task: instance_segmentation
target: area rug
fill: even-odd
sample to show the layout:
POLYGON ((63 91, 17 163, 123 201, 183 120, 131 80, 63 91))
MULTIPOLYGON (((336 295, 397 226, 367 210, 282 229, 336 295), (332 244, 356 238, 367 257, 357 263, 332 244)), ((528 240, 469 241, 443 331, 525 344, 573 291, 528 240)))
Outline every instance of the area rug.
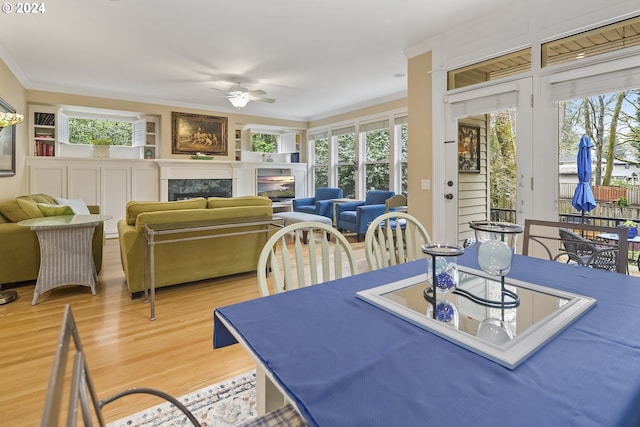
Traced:
MULTIPOLYGON (((237 425, 256 417, 255 392, 256 370, 245 373, 227 380, 201 389, 178 398, 196 417, 203 427, 227 427, 237 425)), ((169 402, 163 403, 108 424, 107 427, 127 427, 186 426, 191 424, 184 414, 169 402)))

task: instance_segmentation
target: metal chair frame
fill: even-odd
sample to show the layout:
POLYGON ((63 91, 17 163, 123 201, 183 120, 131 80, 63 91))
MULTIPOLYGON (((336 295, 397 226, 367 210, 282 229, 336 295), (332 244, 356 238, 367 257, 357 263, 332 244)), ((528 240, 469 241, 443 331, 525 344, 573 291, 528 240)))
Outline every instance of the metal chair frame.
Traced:
POLYGON ((612 233, 620 236, 617 244, 605 242, 594 242, 567 228, 568 224, 563 222, 559 222, 525 219, 522 255, 528 255, 532 248, 530 246, 533 241, 543 248, 549 260, 559 261, 565 258, 569 261, 584 266, 618 272, 624 274, 628 273, 628 249, 627 228, 623 226, 613 228, 588 224, 570 224, 571 229, 581 232, 600 233, 612 233), (542 227, 558 230, 556 235, 534 233, 532 229, 542 227))
POLYGON ((72 340, 75 348, 70 387, 68 398, 66 425, 72 427, 77 424, 78 412, 78 406, 82 416, 83 426, 93 426, 95 419, 100 427, 105 426, 102 409, 105 405, 125 396, 136 394, 151 394, 170 402, 183 412, 189 421, 195 426, 201 426, 196 418, 180 401, 168 394, 152 388, 132 388, 115 394, 102 400, 98 399, 93 382, 90 375, 84 351, 70 305, 66 304, 63 320, 57 344, 57 348, 52 371, 49 381, 41 423, 41 427, 56 427, 59 422, 64 397, 66 366, 68 356, 72 350, 71 343, 72 340))

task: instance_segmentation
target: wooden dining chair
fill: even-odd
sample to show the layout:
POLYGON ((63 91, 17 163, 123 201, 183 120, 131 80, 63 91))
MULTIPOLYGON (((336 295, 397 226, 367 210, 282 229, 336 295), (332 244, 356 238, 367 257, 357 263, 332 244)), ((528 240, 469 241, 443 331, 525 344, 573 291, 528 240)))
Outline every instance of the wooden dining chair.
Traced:
POLYGON ((272 281, 272 289, 277 293, 357 274, 357 268, 354 252, 349 242, 339 231, 328 225, 315 222, 298 222, 282 228, 272 235, 263 248, 258 260, 257 271, 258 286, 262 296, 270 295, 269 281, 272 281), (303 234, 308 235, 308 243, 304 245, 303 234), (293 236, 293 241, 289 243, 289 236, 293 236))
POLYGON ((421 246, 430 242, 429 234, 421 223, 413 216, 404 212, 392 211, 378 217, 371 222, 365 235, 365 254, 369 268, 373 270, 415 260, 426 256, 422 251, 421 246))
POLYGON ((385 202, 385 213, 392 211, 401 211, 406 212, 407 208, 408 201, 406 196, 398 194, 388 198, 385 202))

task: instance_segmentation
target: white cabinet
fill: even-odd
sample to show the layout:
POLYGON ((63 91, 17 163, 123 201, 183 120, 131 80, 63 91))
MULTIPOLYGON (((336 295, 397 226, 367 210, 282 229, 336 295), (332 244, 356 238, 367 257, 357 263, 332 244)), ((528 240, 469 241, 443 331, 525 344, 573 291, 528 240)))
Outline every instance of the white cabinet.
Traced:
POLYGON ((99 205, 102 213, 114 217, 105 223, 105 231, 108 237, 117 237, 117 222, 124 217, 127 202, 131 200, 158 200, 158 186, 159 180, 158 169, 155 163, 141 160, 112 160, 90 159, 29 157, 26 162, 29 173, 29 190, 30 194, 43 193, 56 197, 71 198, 81 198, 89 205, 99 205))

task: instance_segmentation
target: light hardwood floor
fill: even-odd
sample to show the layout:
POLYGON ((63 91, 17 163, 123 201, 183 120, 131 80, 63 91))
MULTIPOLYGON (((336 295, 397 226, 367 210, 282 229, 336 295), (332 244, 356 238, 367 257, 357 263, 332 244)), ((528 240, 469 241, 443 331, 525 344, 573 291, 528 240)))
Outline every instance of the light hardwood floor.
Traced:
MULTIPOLYGON (((252 369, 256 366, 240 345, 212 350, 213 310, 218 307, 259 297, 255 272, 161 289, 157 293, 155 321, 149 321, 149 306, 141 299, 131 300, 124 280, 117 239, 108 239, 105 246, 103 268, 99 276, 96 296, 91 295, 89 288, 77 286, 58 288, 41 295, 36 306, 31 305, 34 283, 14 287, 19 293, 18 300, 0 307, 0 425, 14 427, 39 425, 44 400, 65 303, 71 305, 78 327, 99 399, 130 387, 151 387, 179 396, 252 369)), ((161 402, 157 397, 131 396, 107 405, 105 409, 106 422, 110 422, 161 402)), ((368 269, 362 244, 352 240, 360 273, 368 269)))

